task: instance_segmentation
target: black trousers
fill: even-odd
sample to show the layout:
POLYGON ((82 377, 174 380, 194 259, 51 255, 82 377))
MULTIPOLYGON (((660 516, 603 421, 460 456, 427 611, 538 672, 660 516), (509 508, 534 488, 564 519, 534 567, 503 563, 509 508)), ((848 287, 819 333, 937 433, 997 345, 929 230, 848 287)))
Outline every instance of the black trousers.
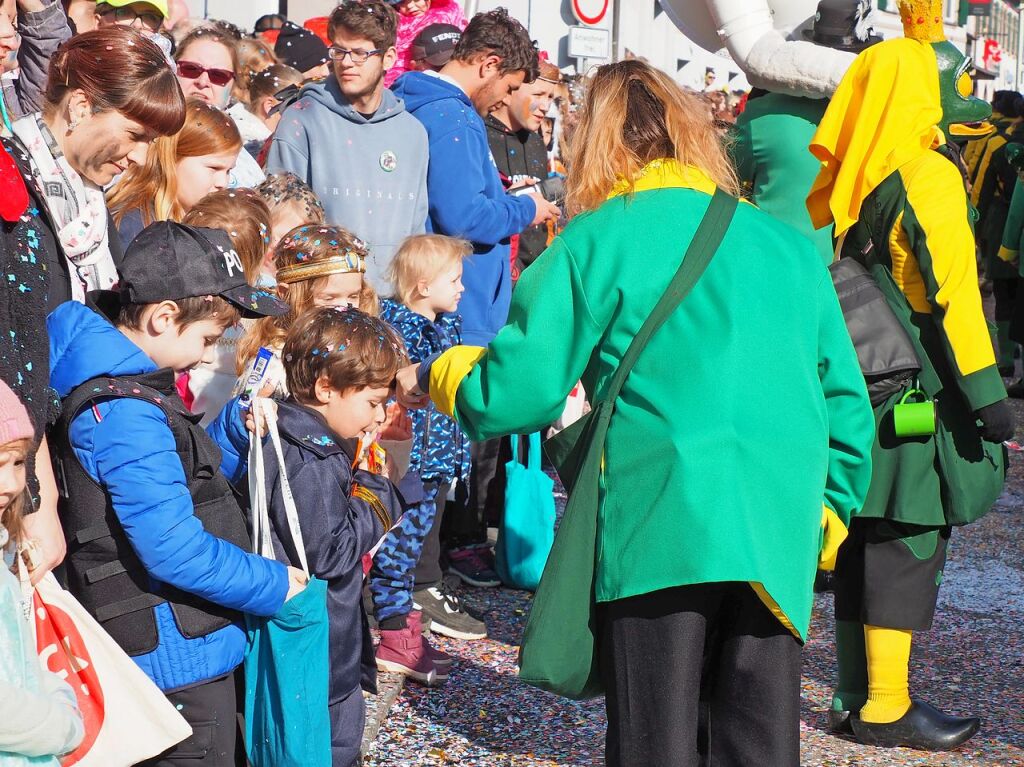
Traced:
MULTIPOLYGON (((445 511, 443 524, 440 533, 444 548, 448 549, 487 542, 488 526, 498 527, 504 516, 506 484, 506 465, 511 459, 511 442, 508 436, 471 444, 472 464, 468 483, 458 483, 454 500, 445 511)), ((521 436, 519 448, 520 461, 528 450, 528 439, 521 436)))
POLYGON ((504 506, 505 479, 504 464, 511 455, 507 437, 471 443, 471 465, 468 483, 458 482, 455 498, 445 509, 440 534, 444 549, 487 542, 488 519, 500 519, 504 506))
POLYGON ((609 767, 793 767, 799 766, 800 641, 770 613, 747 583, 712 583, 672 588, 603 604, 600 608, 600 670, 606 689, 607 716, 606 763, 609 767), (698 724, 704 699, 707 713, 707 742, 698 749, 698 724))
POLYGON ((834 575, 835 619, 888 628, 915 631, 928 631, 932 626, 951 533, 951 527, 925 527, 883 519, 854 517, 849 528, 849 536, 840 548, 834 575))
POLYGON ((414 590, 423 589, 440 584, 443 574, 440 561, 441 553, 440 532, 447 501, 446 500, 450 487, 449 482, 438 487, 435 499, 436 510, 429 530, 426 535, 414 569, 414 590))
POLYGON ((232 767, 239 763, 235 748, 239 743, 238 732, 236 680, 233 674, 176 692, 165 695, 193 728, 193 735, 157 757, 139 764, 143 767, 232 767))

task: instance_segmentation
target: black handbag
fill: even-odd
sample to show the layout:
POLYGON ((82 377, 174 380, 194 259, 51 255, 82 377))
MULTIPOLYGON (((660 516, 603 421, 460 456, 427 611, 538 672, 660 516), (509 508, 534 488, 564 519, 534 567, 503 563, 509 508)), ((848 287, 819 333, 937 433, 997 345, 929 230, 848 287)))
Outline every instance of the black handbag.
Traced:
MULTIPOLYGON (((856 351, 872 405, 877 405, 908 385, 921 369, 921 364, 911 339, 889 304, 874 277, 857 259, 848 257, 836 260, 829 267, 834 287, 839 298, 846 325, 856 351)), ((867 255, 874 245, 870 240, 862 255, 867 255)))

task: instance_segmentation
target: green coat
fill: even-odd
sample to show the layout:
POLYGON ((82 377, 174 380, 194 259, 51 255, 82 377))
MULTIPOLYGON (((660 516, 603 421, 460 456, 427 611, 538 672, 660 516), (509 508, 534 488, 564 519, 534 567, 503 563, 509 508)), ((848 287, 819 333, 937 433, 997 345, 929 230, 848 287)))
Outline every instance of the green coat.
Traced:
MULTIPOLYGON (((681 585, 725 581, 760 583, 802 637, 807 634, 824 503, 846 521, 859 509, 869 482, 873 419, 863 380, 828 273, 809 241, 751 205, 741 205, 718 253, 697 285, 650 343, 626 382, 608 435, 598 538, 597 601, 608 601, 681 585)), ((661 188, 613 198, 596 210, 576 217, 522 277, 514 294, 508 322, 457 389, 455 415, 474 440, 544 428, 558 417, 570 391, 580 378, 588 392, 602 392, 628 345, 665 290, 709 202, 713 184, 702 188, 661 188)))
MULTIPOLYGON (((863 202, 861 219, 849 230, 844 245, 843 256, 859 258, 872 240, 871 258, 887 268, 911 306, 913 330, 941 379, 947 426, 974 421, 974 412, 1007 396, 996 363, 979 290, 970 210, 959 169, 939 151, 929 151, 892 172, 863 202)), ((870 492, 860 516, 883 517, 910 524, 937 527, 947 524, 943 478, 939 475, 935 439, 895 439, 891 434, 891 410, 900 393, 875 408, 879 436, 873 451, 873 474, 870 492)))
MULTIPOLYGON (((1008 262, 1018 259, 1024 243, 1024 185, 1018 179, 1015 183, 1003 233, 999 255, 1000 259, 1008 262)), ((1018 262, 1018 276, 1024 276, 1024 267, 1018 262)))
POLYGON ((828 105, 827 99, 812 99, 772 93, 751 99, 737 119, 732 153, 738 174, 743 182, 750 185, 750 198, 759 208, 790 225, 813 242, 823 262, 827 265, 833 261, 833 246, 830 228, 814 229, 806 205, 806 198, 820 169, 820 163, 807 148, 828 105))
POLYGON ((1010 165, 1006 153, 1008 142, 1024 142, 1024 125, 1016 125, 1001 144, 990 153, 989 162, 978 196, 978 206, 980 221, 977 230, 979 246, 986 260, 987 274, 991 279, 1015 279, 1018 271, 997 256, 1001 245, 1011 203, 1011 199, 1018 175, 1010 165))

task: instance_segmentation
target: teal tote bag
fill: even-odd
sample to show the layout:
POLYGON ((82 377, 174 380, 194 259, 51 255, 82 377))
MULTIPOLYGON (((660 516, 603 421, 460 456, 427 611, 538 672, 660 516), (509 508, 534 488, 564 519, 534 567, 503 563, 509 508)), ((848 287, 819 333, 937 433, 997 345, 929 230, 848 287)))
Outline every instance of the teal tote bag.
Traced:
MULTIPOLYGON (((327 582, 313 576, 304 590, 287 601, 276 614, 268 618, 248 617, 248 646, 244 662, 245 684, 245 735, 247 756, 252 767, 331 767, 331 727, 328 709, 329 677, 329 628, 327 608, 327 582)), ((254 552, 274 559, 261 439, 253 435, 250 445, 249 481, 252 506, 254 552)), ((271 440, 277 456, 288 525, 303 571, 310 577, 296 508, 285 472, 280 437, 274 417, 266 418, 271 440)), ((256 398, 252 405, 256 414, 268 412, 256 398)))
POLYGON ((511 436, 512 458, 506 465, 506 478, 505 511, 496 546, 496 564, 498 575, 505 584, 519 589, 536 590, 554 540, 555 514, 554 493, 554 481, 541 470, 541 445, 539 432, 528 436, 527 460, 525 466, 519 459, 518 452, 520 437, 516 435, 511 436))

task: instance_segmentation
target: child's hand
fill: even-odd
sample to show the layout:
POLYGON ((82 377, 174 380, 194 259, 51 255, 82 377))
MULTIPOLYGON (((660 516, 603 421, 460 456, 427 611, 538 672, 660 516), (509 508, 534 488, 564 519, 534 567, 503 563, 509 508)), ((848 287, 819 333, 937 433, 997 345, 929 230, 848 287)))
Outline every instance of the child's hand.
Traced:
POLYGON ((421 391, 418 384, 418 375, 420 365, 416 363, 399 370, 396 376, 396 400, 406 408, 415 409, 426 407, 429 403, 429 396, 421 391))
POLYGON ((289 586, 286 598, 287 601, 302 592, 308 583, 308 578, 302 570, 289 566, 287 569, 289 586))
POLYGON ((402 441, 412 439, 412 421, 405 408, 400 404, 396 402, 388 406, 386 419, 379 433, 379 439, 393 441, 402 441))
MULTIPOLYGON (((256 433, 257 425, 253 406, 243 411, 245 428, 251 433, 256 433)), ((264 408, 270 411, 271 417, 277 418, 277 404, 274 400, 261 398, 261 402, 264 408)), ((262 416, 258 425, 259 429, 258 436, 262 438, 267 434, 267 426, 262 416)))

